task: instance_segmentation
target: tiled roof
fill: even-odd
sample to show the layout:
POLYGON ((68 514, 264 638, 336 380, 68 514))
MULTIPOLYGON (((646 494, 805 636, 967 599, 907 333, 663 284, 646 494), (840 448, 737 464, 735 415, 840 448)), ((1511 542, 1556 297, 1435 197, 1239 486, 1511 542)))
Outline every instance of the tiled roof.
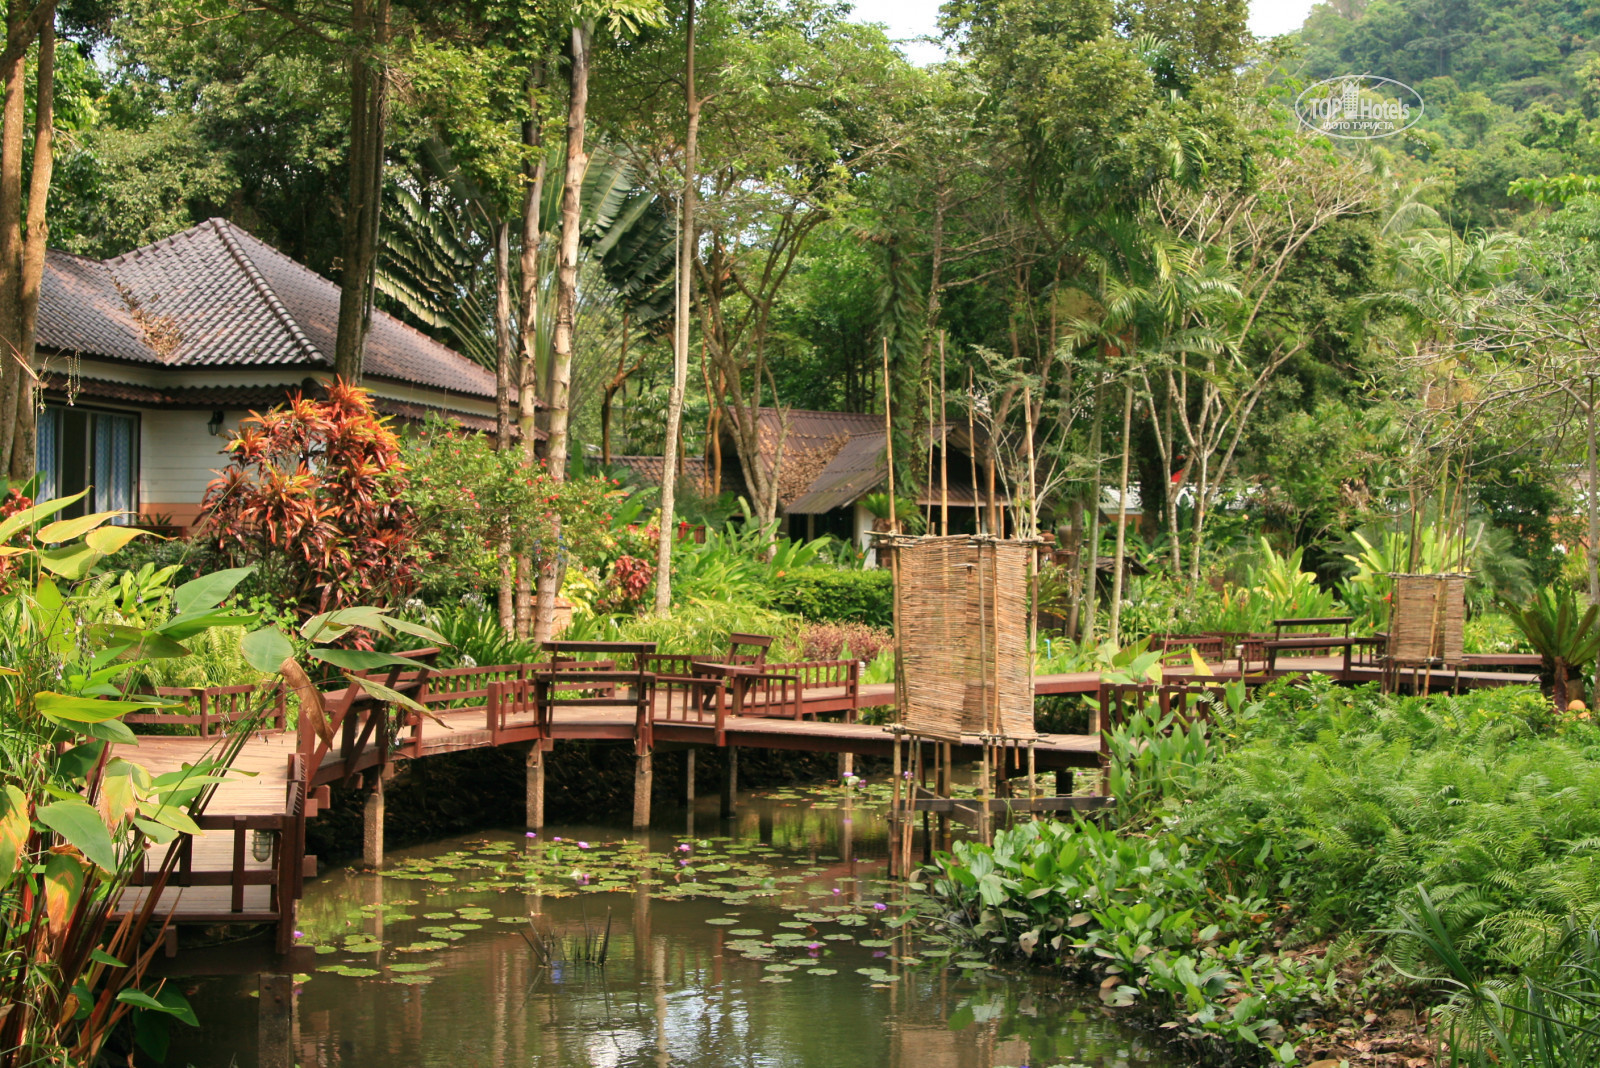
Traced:
MULTIPOLYGON (((48 253, 41 293, 38 338, 40 346, 58 351, 181 368, 303 367, 327 370, 333 366, 339 299, 339 287, 223 219, 214 220, 101 263, 54 251, 48 253)), ((368 376, 490 399, 496 391, 493 373, 384 312, 374 310, 363 369, 368 376)))
POLYGON ((270 407, 283 402, 292 387, 276 386, 204 386, 161 388, 130 384, 89 377, 79 377, 70 381, 62 375, 47 372, 43 377, 43 386, 49 393, 146 406, 198 409, 218 409, 245 410, 270 407))
MULTIPOLYGON (((661 456, 629 455, 622 456, 612 455, 611 466, 626 469, 643 483, 660 486, 662 480, 664 464, 661 456)), ((684 457, 681 477, 703 493, 709 476, 707 463, 702 456, 684 457)))

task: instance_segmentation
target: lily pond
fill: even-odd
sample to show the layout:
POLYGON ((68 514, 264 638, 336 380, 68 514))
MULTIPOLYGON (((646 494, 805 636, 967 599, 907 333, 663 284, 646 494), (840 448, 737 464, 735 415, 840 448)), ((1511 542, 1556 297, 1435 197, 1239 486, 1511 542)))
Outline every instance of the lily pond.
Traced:
MULTIPOLYGON (((929 901, 886 878, 886 786, 879 786, 796 788, 743 795, 737 819, 718 820, 714 798, 692 814, 680 809, 644 835, 605 825, 484 833, 391 853, 384 873, 340 869, 310 882, 302 904, 299 943, 311 949, 309 971, 297 975, 297 1062, 323 1068, 536 1066, 540 1068, 843 1068, 996 1068, 1007 1067, 1163 1068, 1179 1063, 1149 1035, 1110 1018, 1096 997, 1030 971, 999 968, 968 947, 937 937, 911 915, 929 901)), ((199 1029, 175 1028, 167 1064, 251 1068, 256 1062, 255 978, 230 977, 181 981, 202 1023, 199 1029)))

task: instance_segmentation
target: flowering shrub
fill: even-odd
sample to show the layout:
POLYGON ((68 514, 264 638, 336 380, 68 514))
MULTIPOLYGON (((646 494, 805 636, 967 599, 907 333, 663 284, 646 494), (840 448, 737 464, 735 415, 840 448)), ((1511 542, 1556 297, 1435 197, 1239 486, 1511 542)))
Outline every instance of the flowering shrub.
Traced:
MULTIPOLYGON (((16 488, 11 488, 4 497, 0 499, 0 522, 33 505, 34 501, 16 488)), ((0 556, 0 593, 5 592, 9 585, 10 574, 14 567, 14 557, 8 554, 0 556)), ((32 546, 32 535, 27 529, 22 529, 7 544, 21 548, 26 548, 32 546)))
POLYGON ((421 592, 429 596, 458 596, 493 587, 497 582, 499 544, 508 536, 514 553, 531 555, 538 565, 554 557, 598 567, 617 553, 614 519, 627 511, 629 491, 607 478, 552 479, 541 464, 530 471, 518 449, 497 452, 492 438, 435 417, 401 443, 410 478, 403 497, 418 516, 414 550, 426 565, 421 592), (560 536, 556 538, 553 518, 561 517, 560 536))
POLYGON ((617 613, 636 612, 643 604, 647 596, 652 594, 656 569, 654 564, 630 555, 623 555, 616 560, 607 579, 605 591, 596 605, 603 611, 617 613))
POLYGON ((361 389, 336 380, 324 400, 298 395, 286 406, 247 418, 228 444, 230 463, 208 487, 200 520, 202 536, 229 566, 257 566, 267 587, 306 616, 347 606, 401 598, 416 578, 417 558, 409 551, 415 526, 414 511, 402 497, 408 483, 398 438, 361 389))

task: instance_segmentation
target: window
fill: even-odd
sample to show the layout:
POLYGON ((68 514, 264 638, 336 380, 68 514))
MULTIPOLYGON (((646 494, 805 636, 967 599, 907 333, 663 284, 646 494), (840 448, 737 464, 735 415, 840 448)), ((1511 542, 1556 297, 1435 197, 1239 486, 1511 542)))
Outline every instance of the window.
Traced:
POLYGON ((87 488, 93 488, 85 499, 63 513, 64 517, 111 510, 138 511, 137 458, 139 424, 137 415, 51 405, 40 413, 37 425, 37 461, 40 478, 39 500, 75 495, 87 488))

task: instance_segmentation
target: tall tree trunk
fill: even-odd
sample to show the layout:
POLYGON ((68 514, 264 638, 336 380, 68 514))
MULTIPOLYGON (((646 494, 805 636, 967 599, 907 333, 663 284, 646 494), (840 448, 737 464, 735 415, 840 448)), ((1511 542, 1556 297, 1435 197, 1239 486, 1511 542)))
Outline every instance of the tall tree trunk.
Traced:
POLYGON ((0 72, 4 92, 3 109, 0 113, 0 364, 3 389, 0 393, 0 470, 10 471, 14 467, 20 436, 18 424, 20 408, 28 406, 28 369, 22 363, 26 341, 21 335, 23 162, 24 150, 26 54, 31 36, 27 20, 28 10, 23 3, 8 4, 6 62, 0 72))
MULTIPOLYGON (((504 453, 511 448, 512 440, 511 387, 514 363, 511 318, 509 222, 500 219, 494 226, 495 311, 493 324, 496 352, 496 450, 504 453)), ((499 578, 497 604, 499 621, 502 631, 509 636, 515 634, 515 564, 513 556, 513 527, 518 517, 503 514, 499 518, 501 533, 498 549, 499 578)))
POLYGON ((669 390, 661 492, 661 528, 656 566, 654 611, 663 617, 671 611, 671 562, 683 410, 687 376, 691 293, 694 259, 697 254, 696 227, 696 180, 700 102, 696 92, 695 69, 695 0, 688 0, 686 10, 685 85, 686 127, 684 173, 679 240, 674 332, 672 381, 669 390))
POLYGON ((48 236, 47 206, 53 168, 53 100, 55 0, 31 7, 19 1, 8 6, 5 51, 0 57, 0 81, 5 95, 0 115, 0 472, 15 480, 27 480, 35 474, 34 341, 38 298, 48 236), (23 159, 25 151, 25 102, 26 56, 36 39, 39 47, 33 161, 27 200, 27 225, 24 231, 22 212, 23 159))
MULTIPOLYGON (((1600 604, 1600 495, 1600 451, 1597 447, 1597 434, 1596 383, 1592 375, 1589 381, 1588 400, 1586 410, 1586 441, 1588 544, 1587 559, 1589 604, 1600 604)), ((1600 657, 1597 657, 1593 669, 1591 693, 1591 705, 1600 709, 1600 657)))
MULTIPOLYGON (((523 224, 519 266, 519 291, 518 428, 525 466, 531 470, 536 461, 537 428, 539 307, 538 302, 542 232, 541 212, 546 163, 542 149, 542 94, 544 86, 544 67, 540 61, 529 74, 527 89, 529 114, 522 127, 522 142, 530 150, 524 168, 523 224)), ((518 638, 527 639, 533 629, 535 568, 532 553, 526 546, 516 556, 515 632, 518 638)))
MULTIPOLYGON (((575 343, 579 243, 581 234, 581 188, 588 161, 585 149, 586 114, 588 95, 589 45, 594 23, 589 21, 572 28, 567 129, 567 149, 562 200, 562 222, 557 275, 557 299, 547 399, 549 430, 546 454, 549 478, 564 481, 568 451, 569 394, 575 343)), ((541 564, 533 637, 538 643, 549 639, 552 630, 561 563, 552 551, 541 564)), ((552 536, 559 542, 561 516, 554 515, 552 536)))
POLYGON ((341 242, 340 298, 335 353, 335 374, 346 381, 358 384, 362 377, 365 345, 371 322, 383 175, 387 100, 387 72, 380 51, 388 43, 390 0, 353 0, 351 30, 356 42, 350 62, 351 106, 348 194, 345 206, 341 242))
POLYGON ((38 305, 48 242, 48 203, 53 171, 53 87, 56 41, 53 15, 41 26, 39 35, 34 149, 23 254, 20 309, 21 317, 22 358, 19 370, 23 386, 16 415, 16 436, 10 464, 10 478, 20 481, 31 479, 36 472, 36 408, 31 395, 34 382, 31 371, 34 365, 38 305))
POLYGON ((1093 644, 1095 634, 1098 597, 1098 554, 1100 539, 1100 502, 1103 495, 1101 473, 1102 463, 1103 383, 1097 382, 1095 391, 1094 420, 1091 435, 1091 461, 1093 472, 1089 505, 1089 526, 1088 539, 1085 549, 1085 579, 1082 611, 1080 643, 1086 646, 1093 644))
POLYGON ((1110 641, 1115 645, 1120 645, 1120 614, 1123 590, 1123 578, 1126 547, 1126 518, 1131 446, 1131 425, 1133 402, 1133 389, 1130 382, 1125 387, 1125 401, 1122 425, 1122 451, 1116 541, 1113 563, 1114 567, 1109 626, 1110 641))

